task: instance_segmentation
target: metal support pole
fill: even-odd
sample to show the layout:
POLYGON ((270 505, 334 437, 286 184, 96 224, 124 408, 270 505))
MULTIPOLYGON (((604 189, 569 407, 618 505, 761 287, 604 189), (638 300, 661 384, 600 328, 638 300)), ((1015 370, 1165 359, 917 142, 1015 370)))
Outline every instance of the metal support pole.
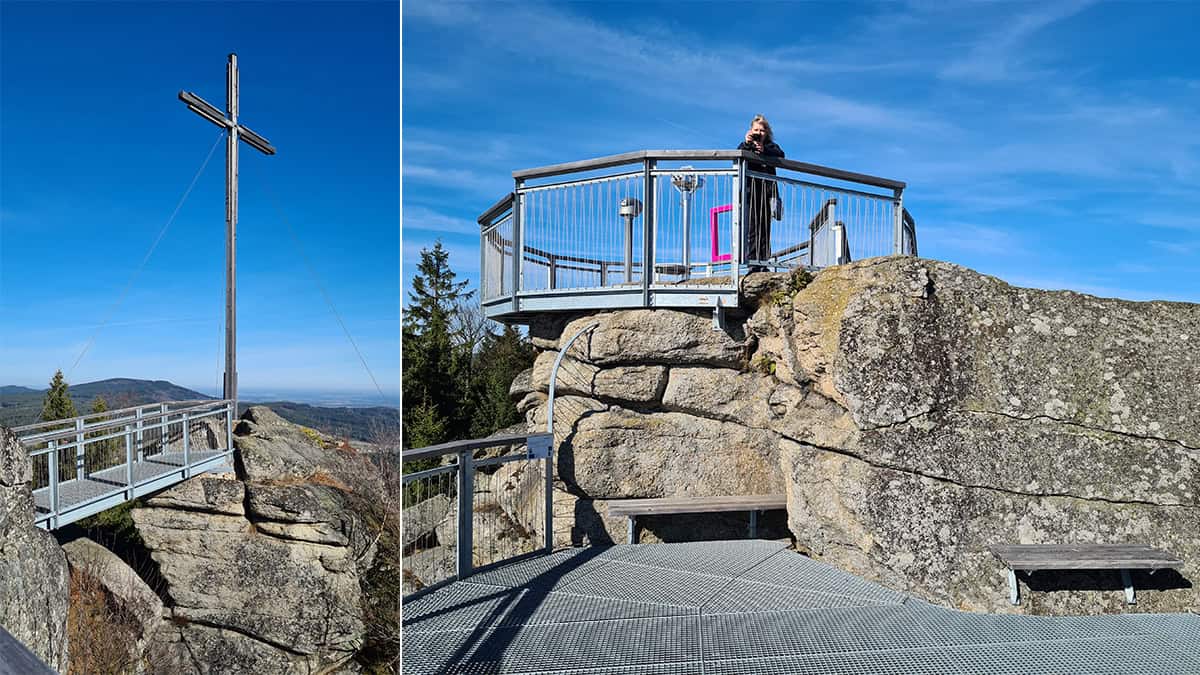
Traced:
POLYGON ((473 459, 472 450, 458 452, 458 493, 457 516, 457 535, 456 539, 457 553, 457 579, 462 580, 470 576, 473 570, 473 459))
POLYGON ((757 525, 758 511, 753 510, 750 511, 749 530, 749 538, 753 539, 757 538, 757 525))
POLYGON ((1008 570, 1009 594, 1009 601, 1014 606, 1019 605, 1019 588, 1015 570, 1008 570))
MULTIPOLYGON (((552 290, 556 289, 557 263, 557 259, 554 255, 548 258, 548 263, 547 267, 548 271, 548 288, 552 290)), ((603 287, 603 278, 600 283, 603 287)))
POLYGON ((231 125, 227 131, 226 174, 226 289, 224 398, 237 401, 236 339, 236 227, 237 223, 238 141, 239 137, 238 116, 238 97, 239 93, 237 61, 236 54, 229 54, 227 68, 227 114, 231 125))
POLYGON ((691 195, 691 191, 684 191, 682 195, 683 216, 682 219, 683 230, 682 237, 682 251, 683 279, 690 279, 690 229, 691 195))
POLYGON ((1124 586, 1126 601, 1127 605, 1135 605, 1136 603, 1135 593, 1130 572, 1131 571, 1127 569, 1120 570, 1122 582, 1124 586))
POLYGON ((894 189, 895 200, 894 203, 894 232, 893 253, 899 255, 904 253, 903 248, 903 189, 894 189))
POLYGON ((547 554, 552 553, 554 546, 553 517, 553 498, 554 460, 555 456, 553 439, 551 439, 550 448, 545 461, 545 503, 544 522, 545 536, 544 547, 547 554))
POLYGON ((643 220, 644 231, 643 270, 643 307, 649 307, 651 303, 651 285, 655 277, 654 252, 655 243, 654 236, 657 225, 657 208, 653 172, 655 165, 655 160, 646 158, 643 169, 644 191, 643 220))
POLYGON ((636 516, 632 515, 628 515, 628 544, 632 545, 637 543, 636 516))

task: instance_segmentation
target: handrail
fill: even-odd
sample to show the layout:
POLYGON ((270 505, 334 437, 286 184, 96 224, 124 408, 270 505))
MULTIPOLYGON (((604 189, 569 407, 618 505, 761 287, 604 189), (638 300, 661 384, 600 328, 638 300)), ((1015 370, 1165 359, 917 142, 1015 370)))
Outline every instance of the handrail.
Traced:
POLYGON ((767 157, 744 150, 641 150, 590 159, 544 166, 512 172, 513 178, 518 181, 613 167, 648 160, 720 160, 749 159, 766 165, 829 178, 853 182, 900 191, 906 188, 905 182, 788 159, 767 157))
POLYGON ((511 209, 515 193, 510 192, 498 201, 478 217, 477 221, 482 227, 486 227, 492 224, 492 219, 497 215, 507 210, 511 209))
MULTIPOLYGON (((162 403, 149 404, 100 413, 94 413, 84 416, 41 422, 14 428, 13 431, 19 435, 23 442, 35 442, 55 440, 61 437, 74 437, 80 432, 92 432, 138 420, 136 416, 119 417, 117 413, 145 410, 140 419, 145 423, 159 418, 202 410, 210 412, 220 410, 232 402, 228 399, 204 402, 186 407, 161 410, 162 403), (104 415, 104 420, 77 428, 73 425, 75 421, 104 415), (62 426, 72 424, 70 428, 54 429, 32 433, 26 433, 40 427, 51 426, 62 426)), ((190 402, 171 402, 166 405, 176 403, 192 403, 190 402)))
POLYGON ((497 436, 481 439, 471 439, 447 442, 440 444, 401 451, 402 462, 463 452, 502 445, 510 445, 526 443, 532 439, 538 439, 549 436, 544 433, 534 433, 532 434, 522 434, 497 436))
MULTIPOLYGON (((15 434, 45 426, 54 426, 72 422, 77 419, 85 419, 99 417, 109 418, 117 414, 142 409, 153 408, 157 409, 157 414, 162 414, 161 407, 164 403, 169 406, 187 405, 195 407, 209 405, 216 405, 228 403, 231 399, 196 399, 192 400, 159 402, 143 404, 122 408, 96 412, 58 420, 40 421, 12 428, 15 434)), ((175 408, 166 412, 182 412, 183 408, 175 408)))

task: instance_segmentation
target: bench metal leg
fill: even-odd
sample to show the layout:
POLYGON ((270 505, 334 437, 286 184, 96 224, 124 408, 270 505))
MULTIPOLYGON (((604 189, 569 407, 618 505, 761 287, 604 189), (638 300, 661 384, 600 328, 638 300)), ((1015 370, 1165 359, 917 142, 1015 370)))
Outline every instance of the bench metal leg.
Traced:
POLYGON ((1121 577, 1124 587, 1126 599, 1126 603, 1129 605, 1135 605, 1136 603, 1135 594, 1129 569, 1121 569, 1121 577))
POLYGON ((636 544, 637 542, 636 524, 635 522, 636 516, 630 515, 628 518, 628 544, 636 544))
POLYGON ((750 511, 749 534, 749 538, 754 540, 757 536, 757 521, 758 511, 750 511))
POLYGON ((1015 570, 1008 570, 1009 594, 1009 599, 1011 604, 1015 606, 1019 605, 1019 590, 1017 578, 1015 570))

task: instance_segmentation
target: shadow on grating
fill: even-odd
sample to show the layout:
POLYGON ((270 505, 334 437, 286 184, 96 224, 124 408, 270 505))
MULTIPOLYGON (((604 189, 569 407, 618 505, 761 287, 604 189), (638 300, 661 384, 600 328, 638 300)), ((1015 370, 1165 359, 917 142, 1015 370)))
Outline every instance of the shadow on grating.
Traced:
POLYGON ((971 614, 930 605, 766 542, 737 541, 574 549, 494 568, 404 603, 403 663, 405 673, 576 673, 580 675, 730 673, 753 675, 757 673, 1047 673, 1200 673, 1200 617, 1192 615, 1122 615, 1067 617, 971 614))

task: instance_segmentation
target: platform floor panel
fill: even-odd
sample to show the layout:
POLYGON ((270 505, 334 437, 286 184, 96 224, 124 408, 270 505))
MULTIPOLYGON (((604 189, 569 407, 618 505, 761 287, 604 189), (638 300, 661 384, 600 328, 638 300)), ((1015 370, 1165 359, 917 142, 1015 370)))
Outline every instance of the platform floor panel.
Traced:
MULTIPOLYGON (((78 478, 59 482, 59 512, 67 511, 76 506, 85 504, 103 496, 128 487, 126 462, 118 465, 90 473, 87 478, 78 478)), ((133 481, 136 485, 180 471, 184 466, 183 452, 163 452, 132 462, 133 481)), ((34 490, 35 507, 38 516, 49 513, 51 495, 48 487, 34 490)), ((223 454, 224 451, 189 451, 188 461, 194 465, 223 454)))
POLYGON ((417 596, 403 603, 403 669, 405 673, 573 673, 584 675, 627 673, 671 674, 838 673, 854 674, 987 673, 1200 674, 1200 617, 1193 614, 1119 615, 1068 617, 974 614, 938 607, 764 541, 731 541, 688 544, 656 544, 570 549, 501 566, 417 596))

